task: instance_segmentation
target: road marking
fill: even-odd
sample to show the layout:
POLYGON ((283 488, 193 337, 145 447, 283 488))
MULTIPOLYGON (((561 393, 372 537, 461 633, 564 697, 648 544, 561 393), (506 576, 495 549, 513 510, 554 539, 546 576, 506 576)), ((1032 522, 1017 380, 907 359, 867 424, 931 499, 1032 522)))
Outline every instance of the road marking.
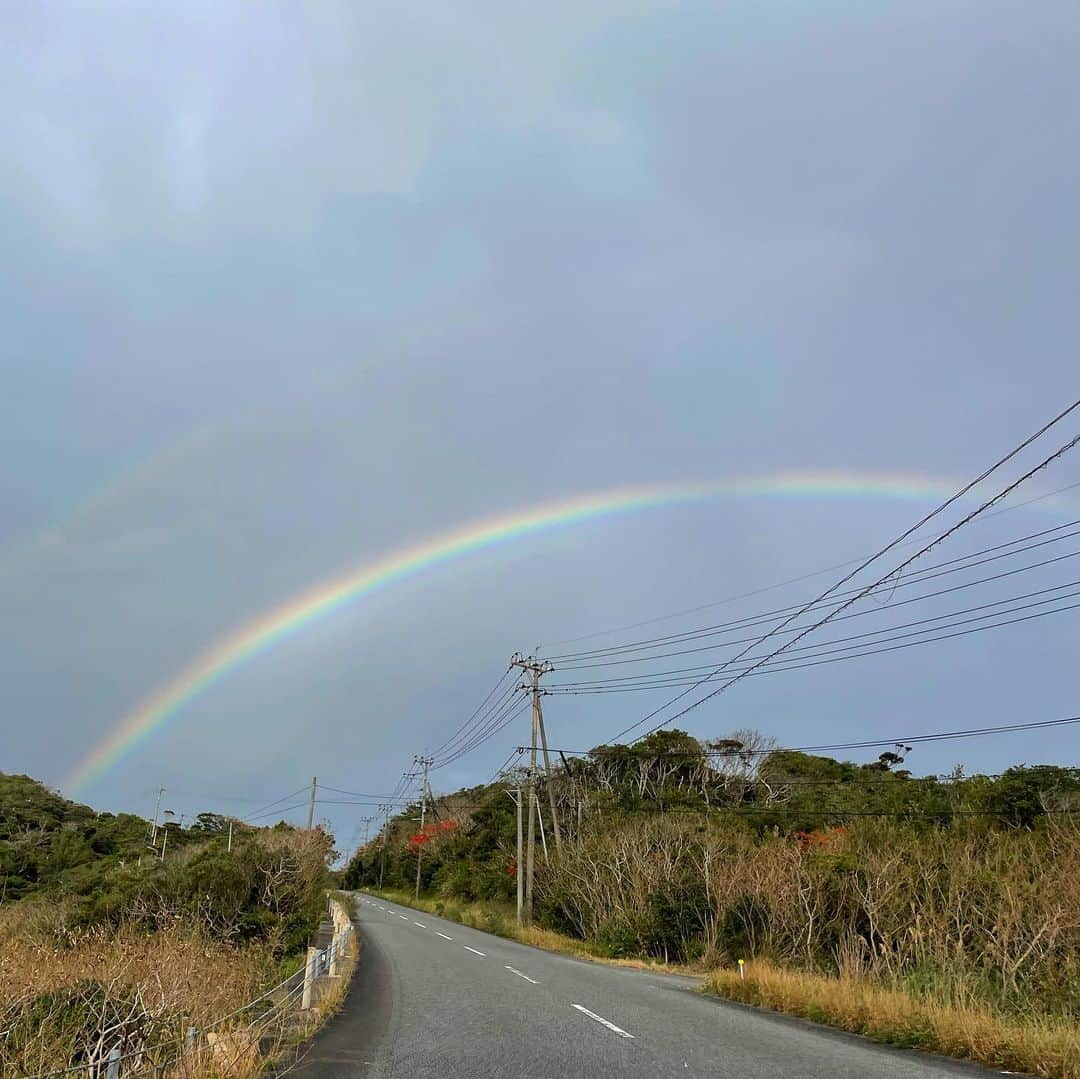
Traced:
POLYGON ((403 920, 410 920, 404 915, 399 915, 401 914, 397 915, 403 920))
POLYGON ((441 932, 436 930, 437 935, 441 937, 446 940, 453 940, 453 938, 441 932))
POLYGON ((414 921, 413 924, 419 927, 427 929, 427 926, 422 923, 421 923, 414 921))
POLYGON ((505 969, 531 983, 535 985, 539 983, 524 973, 508 965, 505 965, 505 969))
POLYGON ((485 953, 479 951, 473 948, 468 946, 464 946, 466 951, 467 950, 479 956, 484 957, 485 953))
POLYGON ((614 1024, 608 1020, 600 1016, 581 1005, 576 1003, 571 1006, 578 1010, 622 1037, 633 1040, 634 1036, 614 1024))

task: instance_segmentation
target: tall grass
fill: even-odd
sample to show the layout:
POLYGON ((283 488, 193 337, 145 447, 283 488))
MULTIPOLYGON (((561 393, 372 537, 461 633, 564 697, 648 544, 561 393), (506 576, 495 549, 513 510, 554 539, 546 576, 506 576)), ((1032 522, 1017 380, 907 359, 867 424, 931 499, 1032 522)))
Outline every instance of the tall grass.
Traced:
POLYGON ((1078 1079, 1080 1075, 1080 1026, 1066 1018, 1049 1016, 1006 1017, 972 997, 948 1000, 878 984, 861 977, 828 977, 803 971, 786 970, 764 961, 747 962, 743 978, 735 968, 715 971, 705 980, 704 991, 729 999, 798 1016, 903 1047, 917 1048, 1053 1079, 1078 1079))
POLYGON ((282 968, 266 942, 237 948, 214 940, 198 925, 178 919, 152 933, 131 925, 69 933, 50 933, 50 909, 43 904, 22 904, 0 911, 0 1070, 4 1075, 36 1074, 106 1053, 114 1040, 181 1044, 187 1026, 203 1027, 259 995, 261 989, 274 981, 282 968))
POLYGON ((100 1062, 114 1045, 121 1045, 126 1058, 121 1074, 197 1079, 241 1079, 258 1074, 268 1058, 287 1057, 340 1005, 357 957, 355 942, 339 967, 339 978, 319 981, 312 1010, 300 1010, 303 958, 277 959, 273 944, 267 940, 236 946, 213 938, 202 923, 177 918, 149 933, 142 923, 72 932, 63 928, 64 918, 54 905, 25 902, 0 911, 0 1075, 31 1076, 76 1065, 100 1062), (194 1053, 185 1048, 185 1033, 192 1026, 201 1033, 194 1053), (286 979, 285 985, 267 995, 267 990, 286 979))

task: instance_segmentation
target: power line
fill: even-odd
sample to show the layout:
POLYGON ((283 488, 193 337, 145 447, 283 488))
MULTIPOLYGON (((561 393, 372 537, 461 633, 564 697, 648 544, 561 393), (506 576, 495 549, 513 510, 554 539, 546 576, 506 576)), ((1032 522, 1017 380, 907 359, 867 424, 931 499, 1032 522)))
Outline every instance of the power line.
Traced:
POLYGON ((356 792, 334 787, 324 783, 319 783, 319 790, 327 790, 335 793, 353 796, 359 798, 372 799, 379 801, 393 800, 394 796, 367 792, 356 792))
MULTIPOLYGON (((837 617, 833 622, 841 622, 856 618, 878 615, 884 611, 909 605, 1000 580, 1080 556, 1080 550, 1035 563, 1012 570, 926 593, 903 600, 837 617)), ((675 657, 713 651, 749 641, 754 638, 737 638, 712 645, 661 653, 629 659, 619 659, 602 662, 562 666, 559 671, 592 670, 632 664, 642 664, 675 657)), ((800 626, 778 631, 784 633, 797 633, 800 626)), ((697 669, 709 669, 715 666, 715 662, 697 669)))
MULTIPOLYGON (((385 801, 377 799, 373 800, 347 799, 327 799, 317 798, 315 805, 350 805, 371 806, 385 804, 385 801)), ((402 799, 392 800, 393 804, 398 805, 406 806, 412 802, 402 799)))
POLYGON ((259 816, 266 815, 262 811, 270 808, 284 801, 294 798, 300 794, 307 791, 307 784, 297 790, 263 805, 259 810, 248 816, 259 816))
MULTIPOLYGON (((554 647, 616 634, 685 616, 753 597, 809 580, 827 573, 853 565, 861 560, 860 556, 766 586, 693 607, 604 630, 549 642, 544 648, 554 647)), ((983 522, 1080 487, 1079 481, 984 515, 983 522)), ((918 540, 907 540, 903 546, 910 545, 918 540)))
MULTIPOLYGON (((701 754, 708 757, 731 757, 764 756, 787 752, 797 752, 811 754, 886 746, 918 744, 1031 730, 1057 728, 1080 723, 1080 715, 1049 720, 1028 722, 897 737, 893 736, 867 740, 761 749, 711 749, 703 746, 701 754)), ((612 747, 610 742, 590 749, 580 750, 563 748, 552 751, 580 757, 589 755, 608 748, 634 749, 630 746, 612 747)), ((696 751, 682 751, 650 752, 644 755, 658 757, 697 756, 696 751)), ((519 746, 518 751, 523 753, 524 748, 519 746)))
POLYGON ((472 751, 498 733, 511 723, 521 714, 528 705, 528 700, 517 697, 515 690, 515 695, 510 698, 501 712, 494 717, 486 727, 476 733, 470 741, 462 746, 451 756, 441 760, 435 767, 440 768, 445 767, 472 751))
MULTIPOLYGON (((1023 536, 1013 540, 930 565, 918 571, 897 575, 891 585, 892 589, 922 584, 928 581, 973 569, 983 565, 1078 536, 1080 529, 1043 539, 1046 535, 1079 525, 1078 519, 1060 526, 1023 536), (1037 538, 1040 542, 1026 543, 1037 538)), ((796 604, 673 635, 633 642, 605 649, 553 657, 557 659, 581 660, 581 663, 559 663, 559 670, 579 669, 589 665, 602 666, 616 661, 604 662, 607 657, 646 650, 667 643, 684 643, 766 623, 773 618, 793 611, 814 609, 827 605, 815 602, 812 606, 796 604)), ((1053 558, 999 574, 980 579, 955 587, 962 588, 988 582, 1023 571, 1048 565, 1063 559, 1053 558)), ((705 651, 712 645, 683 651, 656 653, 660 656, 684 654, 694 651, 705 651)), ((872 614, 898 604, 889 603, 875 609, 844 617, 857 617, 865 613, 872 614)), ((834 594, 834 599, 856 594, 860 589, 855 588, 834 594)))
POLYGON ((430 756, 437 757, 448 750, 457 741, 464 736, 466 731, 511 674, 514 668, 508 666, 494 686, 464 723, 443 743, 431 750, 430 756))
POLYGON ((248 822, 260 819, 264 817, 281 815, 308 804, 306 799, 285 807, 265 813, 252 815, 244 819, 248 822))
MULTIPOLYGON (((826 624, 844 610, 911 564, 1010 493, 1051 463, 1071 450, 1080 440, 1080 433, 1066 442, 1031 469, 923 546, 892 570, 865 587, 856 595, 844 601, 825 616, 758 661, 749 669, 733 676, 718 687, 648 730, 646 734, 678 719, 730 688, 753 670, 769 662, 804 637, 826 624)), ((1080 405, 1078 400, 1031 436, 909 529, 869 558, 811 602, 810 607, 838 589, 860 571, 941 512, 1080 405)), ((656 710, 618 734, 617 738, 642 725, 724 670, 727 663, 673 698, 656 710)), ((737 660, 795 620, 800 614, 792 614, 732 659, 737 660)))
MULTIPOLYGON (((835 655, 841 660, 896 650, 877 646, 915 636, 919 636, 989 618, 993 618, 1049 603, 1056 603, 1080 595, 1080 590, 1014 607, 963 619, 956 616, 1046 594, 1080 586, 1080 579, 1034 592, 935 616, 792 649, 791 653, 806 652, 802 658, 835 655), (872 637, 913 626, 922 626, 949 618, 956 619, 941 626, 904 633, 867 643, 865 649, 860 645, 849 645, 839 648, 829 648, 825 646, 872 637), (849 656, 836 655, 848 651, 855 653, 849 656)), ((702 671, 710 666, 696 666, 685 668, 554 684, 548 689, 551 693, 595 687, 653 688, 664 685, 684 685, 695 681, 689 678, 680 682, 664 681, 670 677, 702 671)), ((927 636, 910 644, 926 644, 1076 609, 1074 603, 1020 619, 1006 619, 959 633, 927 636)), ((757 673, 778 673, 816 664, 802 662, 771 666, 757 673)), ((751 659, 741 667, 747 670, 754 664, 751 659)))
POLYGON ((513 709, 519 697, 520 687, 512 686, 491 706, 469 733, 465 740, 460 742, 438 759, 438 767, 442 767, 454 761, 488 738, 508 712, 513 709))

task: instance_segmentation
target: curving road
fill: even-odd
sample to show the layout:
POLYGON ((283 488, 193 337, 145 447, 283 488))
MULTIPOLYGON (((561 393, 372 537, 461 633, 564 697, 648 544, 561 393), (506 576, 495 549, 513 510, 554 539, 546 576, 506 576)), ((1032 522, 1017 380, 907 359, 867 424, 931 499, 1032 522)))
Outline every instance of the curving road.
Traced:
POLYGON ((571 1079, 575 1077, 730 1077, 734 1079, 936 1079, 961 1075, 986 1077, 997 1073, 977 1066, 890 1048, 796 1020, 700 996, 691 979, 589 963, 535 949, 361 894, 358 898, 356 920, 362 939, 361 960, 343 1011, 326 1026, 291 1073, 307 1079, 468 1079, 505 1076, 514 1079, 571 1079))

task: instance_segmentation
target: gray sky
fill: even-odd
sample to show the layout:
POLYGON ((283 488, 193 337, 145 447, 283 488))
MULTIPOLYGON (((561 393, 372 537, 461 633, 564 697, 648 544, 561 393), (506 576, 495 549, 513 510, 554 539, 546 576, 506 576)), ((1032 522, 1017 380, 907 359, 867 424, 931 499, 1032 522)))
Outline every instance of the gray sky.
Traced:
MULTIPOLYGON (((818 471, 920 476, 958 484, 1075 397, 1080 159, 1076 144, 1080 13, 1072 2, 776 3, 575 5, 572 14, 524 5, 22 5, 0 15, 0 326, 0 767, 59 783, 128 710, 217 637, 318 582, 444 529, 546 500, 625 485, 818 471)), ((323 620, 220 681, 83 793, 96 806, 149 811, 159 783, 180 809, 243 811, 319 776, 346 790, 379 792, 477 706, 513 651, 720 599, 869 551, 931 507, 932 501, 860 496, 722 499, 582 524, 503 546, 413 578, 323 620)), ((790 744, 1060 717, 1075 712, 1076 616, 1064 614, 958 641, 743 683, 687 720, 697 735, 754 725, 790 744)), ((918 771, 1077 759, 1078 730, 919 748, 909 763, 918 771)), ((552 741, 573 747, 597 743, 665 698, 638 693, 548 701, 552 741)), ((941 558, 1080 516, 1080 498, 1064 498, 971 527, 941 558)), ((486 779, 527 730, 507 731, 434 778, 441 789, 486 779)), ((734 617, 806 598, 829 576, 720 610, 734 617)), ((1080 480, 1072 457, 1032 484, 1029 496, 1080 480)), ((325 806, 343 846, 355 840, 355 808, 325 806)), ((1067 561, 1030 588, 1080 578, 1067 561)), ((712 612, 663 624, 672 633, 720 617, 712 612)))

